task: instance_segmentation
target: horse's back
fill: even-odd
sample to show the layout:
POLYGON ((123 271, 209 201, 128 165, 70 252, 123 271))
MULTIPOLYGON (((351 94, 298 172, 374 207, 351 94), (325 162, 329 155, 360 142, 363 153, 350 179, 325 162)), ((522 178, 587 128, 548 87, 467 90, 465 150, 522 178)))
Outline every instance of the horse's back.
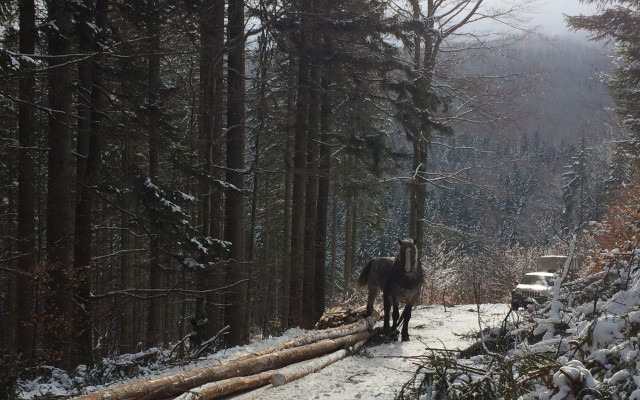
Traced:
POLYGON ((363 268, 356 282, 356 288, 362 288, 367 287, 371 290, 377 288, 383 289, 390 275, 394 260, 392 257, 376 257, 367 262, 363 268))
POLYGON ((390 257, 378 257, 373 260, 372 269, 370 273, 369 286, 376 286, 382 289, 385 287, 387 282, 388 282, 393 270, 394 258, 390 257))

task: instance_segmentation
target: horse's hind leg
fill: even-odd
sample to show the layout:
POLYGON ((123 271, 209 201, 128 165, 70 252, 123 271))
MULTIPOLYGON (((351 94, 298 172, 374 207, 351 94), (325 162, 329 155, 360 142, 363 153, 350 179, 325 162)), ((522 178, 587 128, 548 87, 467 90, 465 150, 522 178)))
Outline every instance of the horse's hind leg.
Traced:
POLYGON ((389 331, 390 325, 389 327, 390 308, 391 310, 392 301, 391 296, 388 295, 383 292, 384 304, 384 321, 383 330, 385 331, 389 331))
POLYGON ((375 287, 370 286, 369 288, 367 306, 366 315, 369 316, 373 315, 373 310, 375 301, 378 294, 379 290, 376 285, 375 287))
POLYGON ((411 316, 412 305, 411 303, 407 303, 403 311, 403 321, 401 333, 401 340, 404 341, 409 341, 408 327, 411 316))

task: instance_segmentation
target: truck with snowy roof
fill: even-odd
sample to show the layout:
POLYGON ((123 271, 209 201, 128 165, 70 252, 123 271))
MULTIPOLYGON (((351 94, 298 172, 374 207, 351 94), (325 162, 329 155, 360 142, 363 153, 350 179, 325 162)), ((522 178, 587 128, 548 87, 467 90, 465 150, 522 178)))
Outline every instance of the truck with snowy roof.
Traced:
MULTIPOLYGON (((529 305, 540 305, 549 300, 556 278, 563 273, 563 268, 568 256, 558 255, 545 255, 537 258, 536 271, 527 273, 522 278, 519 282, 516 282, 516 286, 511 292, 511 304, 514 311, 529 305)), ((571 277, 574 269, 571 264, 568 276, 571 277)))

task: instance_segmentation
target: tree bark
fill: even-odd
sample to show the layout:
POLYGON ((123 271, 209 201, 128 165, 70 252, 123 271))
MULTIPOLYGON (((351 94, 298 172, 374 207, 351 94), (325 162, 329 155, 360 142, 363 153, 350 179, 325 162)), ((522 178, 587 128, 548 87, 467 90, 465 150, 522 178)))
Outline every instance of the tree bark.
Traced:
MULTIPOLYGON (((148 52, 148 74, 147 78, 148 90, 148 104, 149 160, 149 177, 154 184, 158 184, 160 147, 160 98, 159 93, 161 85, 160 66, 160 6, 158 0, 148 0, 147 15, 148 52)), ((166 338, 164 333, 163 306, 164 301, 162 297, 155 297, 149 300, 149 309, 147 343, 149 347, 161 344, 166 338)), ((149 240, 150 257, 149 264, 149 286, 153 289, 162 288, 164 279, 158 249, 157 232, 151 232, 149 240)))
POLYGON ((326 367, 329 365, 347 357, 353 351, 360 349, 366 342, 366 340, 362 340, 355 343, 350 350, 343 349, 306 361, 290 365, 274 372, 271 378, 272 385, 276 387, 289 383, 326 367))
POLYGON ((211 194, 212 186, 209 181, 212 170, 213 132, 214 118, 215 88, 216 80, 214 68, 216 55, 215 50, 214 0, 202 1, 199 17, 200 40, 199 109, 199 124, 198 139, 202 177, 198 180, 199 190, 200 206, 198 215, 202 236, 210 236, 211 226, 210 220, 211 216, 211 194))
MULTIPOLYGON (((214 164, 220 165, 222 161, 220 136, 222 135, 222 99, 218 96, 222 89, 217 86, 222 85, 221 73, 222 57, 222 46, 219 42, 219 36, 224 37, 224 30, 220 23, 220 18, 224 19, 224 0, 207 0, 202 3, 200 13, 200 119, 199 136, 203 177, 199 181, 199 188, 201 203, 199 214, 199 220, 202 236, 216 238, 221 238, 222 216, 221 206, 222 200, 222 191, 210 183, 212 178, 222 179, 219 168, 213 169, 214 164)), ((224 322, 214 305, 223 303, 222 298, 218 298, 219 294, 204 295, 200 301, 203 306, 201 312, 207 317, 206 331, 211 332, 218 331, 224 322)), ((223 276, 217 270, 205 269, 199 275, 197 286, 203 289, 217 285, 222 286, 224 281, 223 276)))
MULTIPOLYGON (((306 151, 301 149, 301 143, 306 141, 306 134, 296 132, 294 163, 294 170, 292 202, 291 230, 290 273, 290 284, 288 300, 289 304, 289 315, 288 326, 299 326, 301 322, 302 310, 303 281, 304 269, 303 263, 304 253, 304 222, 305 198, 304 194, 305 184, 305 175, 306 163, 304 159, 306 151)), ((297 101, 301 101, 299 96, 297 101)))
POLYGON ((71 155, 72 143, 71 121, 73 84, 72 79, 72 65, 69 61, 71 46, 69 40, 73 35, 71 18, 73 14, 65 0, 47 0, 48 19, 58 29, 49 29, 48 38, 50 59, 48 72, 49 134, 47 214, 47 246, 46 250, 48 262, 47 273, 51 287, 47 291, 44 301, 46 320, 46 352, 55 366, 70 367, 73 361, 67 355, 73 353, 70 337, 73 337, 72 316, 72 302, 69 282, 70 268, 72 264, 73 242, 73 175, 71 155))
POLYGON ((329 298, 332 299, 335 293, 336 289, 337 263, 337 257, 338 245, 337 241, 338 231, 338 206, 336 190, 334 185, 333 189, 332 212, 332 223, 331 227, 332 231, 331 238, 331 254, 330 275, 330 279, 329 298))
POLYGON ((314 301, 314 321, 319 320, 325 310, 326 274, 326 259, 327 227, 329 207, 330 180, 329 178, 331 170, 330 157, 330 148, 329 144, 330 136, 330 128, 331 102, 329 94, 329 83, 328 79, 325 75, 321 80, 322 93, 321 98, 320 133, 319 166, 318 181, 317 212, 315 244, 316 251, 315 258, 315 289, 313 303, 314 301))
MULTIPOLYGON (((92 359, 92 344, 91 337, 92 329, 90 295, 91 290, 88 269, 92 261, 92 231, 93 191, 97 182, 97 175, 100 162, 99 123, 92 118, 100 118, 100 113, 93 111, 97 108, 98 92, 96 87, 99 83, 97 78, 99 65, 91 58, 87 58, 79 63, 78 86, 78 118, 76 200, 74 264, 77 282, 74 291, 74 299, 78 306, 74 308, 74 325, 77 330, 78 340, 75 347, 76 363, 90 363, 92 359), (92 73, 95 65, 96 74, 92 73)), ((78 14, 77 28, 80 54, 89 54, 96 49, 91 24, 93 24, 93 14, 95 7, 92 0, 85 0, 78 14)), ((96 26, 100 23, 105 27, 105 10, 102 10, 101 21, 96 20, 96 26)))
POLYGON ((295 98, 296 94, 295 87, 296 65, 294 55, 289 55, 289 82, 287 96, 287 126, 284 157, 284 172, 285 176, 284 193, 283 226, 283 254, 282 279, 281 277, 282 287, 280 301, 280 313, 281 329, 285 331, 289 326, 290 302, 291 276, 291 267, 292 263, 291 250, 292 228, 292 193, 293 177, 292 154, 292 146, 294 142, 295 132, 295 98))
MULTIPOLYGON (((431 141, 431 126, 429 121, 431 110, 425 108, 420 116, 420 131, 414 133, 413 173, 414 178, 410 190, 410 235, 415 241, 419 254, 422 254, 425 236, 425 210, 427 195, 427 166, 428 148, 431 141)), ((436 47, 432 39, 432 32, 434 28, 434 18, 428 18, 426 29, 421 30, 417 28, 414 34, 415 47, 414 52, 414 71, 422 71, 420 79, 425 83, 427 93, 431 90, 436 47)), ((411 0, 414 18, 420 18, 420 3, 415 0, 411 0)), ((426 10, 430 17, 434 15, 435 7, 433 0, 427 0, 426 10)))
POLYGON ((305 196, 304 252, 304 261, 302 266, 304 270, 302 308, 302 326, 307 329, 312 328, 316 321, 315 300, 315 291, 317 286, 315 269, 316 265, 316 240, 318 181, 318 148, 317 144, 320 120, 320 73, 318 65, 314 65, 311 69, 309 83, 309 101, 307 143, 307 170, 305 196))
POLYGON ((211 383, 192 389, 185 393, 175 398, 174 400, 202 400, 215 399, 245 390, 258 388, 269 384, 275 371, 267 371, 254 375, 237 377, 211 383))
MULTIPOLYGON (((225 34, 225 0, 213 0, 213 18, 212 23, 214 28, 212 41, 214 57, 214 61, 211 67, 213 76, 213 124, 211 157, 213 166, 212 177, 218 180, 223 180, 224 174, 220 167, 224 162, 224 67, 223 58, 225 34)), ((224 199, 222 189, 215 187, 211 189, 210 208, 210 236, 214 238, 222 238, 224 234, 224 199)), ((224 304, 224 292, 216 291, 210 299, 206 310, 208 318, 213 328, 212 332, 216 332, 224 328, 225 312, 224 307, 218 305, 224 304)), ((224 268, 219 268, 209 272, 209 287, 223 286, 227 284, 224 268)))
MULTIPOLYGON (((359 349, 366 342, 366 338, 355 343, 350 350, 342 349, 325 355, 289 365, 277 370, 271 370, 254 375, 232 378, 207 384, 191 390, 176 398, 176 400, 202 400, 215 399, 245 390, 258 388, 266 385, 270 383, 274 386, 280 386, 306 376, 348 356, 355 349, 359 349)), ((322 347, 318 346, 318 352, 324 351, 322 347)), ((310 357, 315 357, 312 353, 310 357)))
MULTIPOLYGON (((231 258, 227 268, 227 283, 236 283, 246 278, 245 269, 245 225, 244 194, 240 191, 244 189, 245 114, 245 67, 244 2, 240 0, 230 0, 228 10, 228 54, 227 131, 227 181, 238 189, 227 193, 225 204, 226 215, 225 228, 225 239, 232 243, 231 250, 231 258)), ((248 339, 248 332, 245 322, 247 284, 239 283, 227 296, 228 307, 225 311, 225 323, 231 326, 230 334, 226 336, 227 344, 232 345, 244 344, 248 339)))
MULTIPOLYGON (((135 247, 135 237, 131 229, 133 206, 132 195, 129 189, 121 193, 120 214, 120 226, 121 230, 120 241, 120 282, 121 288, 126 289, 138 287, 140 283, 136 276, 135 257, 133 251, 135 247)), ((137 313, 139 306, 139 301, 129 297, 124 297, 121 305, 120 332, 119 350, 124 353, 135 351, 138 343, 144 340, 142 331, 135 326, 139 320, 137 313)), ((131 143, 132 132, 128 130, 123 130, 122 135, 120 177, 120 185, 124 188, 130 189, 134 187, 134 179, 132 173, 134 169, 133 160, 133 143, 131 143)), ((121 85, 122 107, 127 110, 131 105, 127 100, 129 98, 125 82, 121 85)))
MULTIPOLYGON (((261 141, 266 132, 267 126, 267 82, 269 69, 268 38, 265 32, 258 38, 259 54, 259 63, 257 75, 257 98, 256 127, 254 137, 254 158, 252 168, 253 172, 253 185, 251 211, 251 219, 249 241, 247 248, 247 256, 251 266, 250 276, 260 277, 257 279, 252 279, 249 283, 249 291, 247 295, 248 302, 261 297, 262 304, 266 306, 267 296, 262 297, 264 287, 268 287, 272 276, 264 272, 268 269, 266 261, 263 264, 263 268, 259 268, 259 263, 255 252, 256 232, 258 225, 258 205, 260 198, 260 187, 262 176, 258 171, 261 160, 261 141)), ((250 311, 251 317, 247 319, 247 325, 251 326, 253 321, 261 321, 260 315, 263 307, 256 306, 250 311)), ((264 211, 265 216, 263 236, 265 247, 269 247, 268 242, 270 225, 266 222, 269 206, 264 211)), ((269 257, 265 250, 265 259, 269 257)))
POLYGON ((299 52, 295 133, 294 146, 294 163, 292 224, 291 245, 291 279, 289 305, 289 326, 299 326, 302 322, 302 311, 304 268, 305 206, 305 192, 307 172, 306 168, 307 158, 307 139, 309 108, 309 96, 311 53, 311 23, 309 14, 311 10, 311 0, 303 0, 300 2, 301 26, 299 52))
MULTIPOLYGON (((348 286, 353 272, 354 267, 351 262, 351 250, 355 245, 355 239, 353 235, 354 230, 353 227, 355 225, 354 218, 354 207, 353 194, 347 184, 346 193, 346 202, 345 206, 346 210, 345 214, 345 233, 344 263, 343 276, 345 286, 348 286)), ((351 163, 350 157, 347 163, 347 169, 349 170, 351 163)))
MULTIPOLYGON (((16 284, 20 289, 20 295, 15 303, 16 312, 21 318, 16 320, 16 353, 22 354, 27 366, 32 365, 35 358, 34 331, 32 326, 29 322, 34 318, 35 306, 35 297, 32 274, 36 263, 35 219, 36 173, 35 165, 36 127, 35 103, 36 99, 35 84, 35 75, 30 65, 21 66, 22 75, 19 81, 19 90, 20 94, 18 139, 19 143, 18 154, 18 228, 17 249, 20 256, 18 261, 20 270, 26 273, 16 276, 16 284)), ((20 16, 19 27, 20 53, 25 54, 34 54, 36 37, 34 0, 20 0, 19 5, 19 12, 20 16)))

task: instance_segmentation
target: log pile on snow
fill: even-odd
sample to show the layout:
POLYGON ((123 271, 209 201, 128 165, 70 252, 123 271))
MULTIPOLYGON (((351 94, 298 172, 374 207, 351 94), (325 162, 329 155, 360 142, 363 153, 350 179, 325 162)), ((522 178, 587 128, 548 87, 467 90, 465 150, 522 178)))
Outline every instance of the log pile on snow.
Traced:
POLYGON ((146 399, 152 400, 172 398, 187 399, 214 399, 234 393, 263 386, 268 384, 281 385, 303 377, 347 356, 352 350, 361 347, 369 337, 376 321, 372 316, 347 325, 309 333, 287 342, 218 364, 201 367, 153 379, 126 384, 78 397, 79 400, 146 399))
MULTIPOLYGON (((366 305, 364 305, 359 307, 353 308, 346 306, 338 306, 332 307, 327 310, 316 324, 314 328, 317 329, 325 329, 337 327, 353 323, 366 317, 366 305)), ((380 313, 374 309, 373 316, 376 320, 380 319, 380 313)))

